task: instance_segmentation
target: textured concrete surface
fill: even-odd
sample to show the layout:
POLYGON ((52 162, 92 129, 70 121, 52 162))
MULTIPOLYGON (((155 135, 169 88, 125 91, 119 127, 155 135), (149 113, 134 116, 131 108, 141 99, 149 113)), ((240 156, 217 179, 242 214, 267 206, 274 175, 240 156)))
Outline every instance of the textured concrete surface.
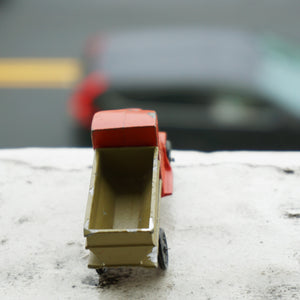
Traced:
POLYGON ((167 271, 128 268, 110 271, 100 280, 95 271, 87 269, 87 252, 84 248, 84 239, 82 233, 84 213, 87 197, 93 154, 91 149, 21 149, 17 150, 0 150, 0 157, 0 299, 233 299, 300 299, 300 240, 299 236, 300 214, 300 153, 287 153, 241 152, 204 154, 199 152, 184 152, 174 151, 175 163, 173 163, 175 184, 174 196, 162 199, 161 206, 161 226, 166 230, 169 246, 170 263, 167 271))

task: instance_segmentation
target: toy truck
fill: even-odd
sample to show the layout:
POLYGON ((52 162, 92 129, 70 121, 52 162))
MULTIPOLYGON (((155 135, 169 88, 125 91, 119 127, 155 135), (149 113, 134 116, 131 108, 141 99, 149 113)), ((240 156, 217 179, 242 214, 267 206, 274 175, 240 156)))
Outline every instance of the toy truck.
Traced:
POLYGON ((95 114, 92 123, 91 133, 93 147, 95 151, 84 225, 84 235, 86 239, 86 249, 90 249, 88 268, 95 268, 100 275, 104 268, 126 266, 159 267, 166 270, 168 264, 168 250, 165 232, 159 226, 159 210, 161 197, 172 194, 173 185, 172 171, 168 155, 170 153, 165 132, 158 132, 157 116, 155 111, 136 109, 122 109, 120 110, 101 111, 95 114))

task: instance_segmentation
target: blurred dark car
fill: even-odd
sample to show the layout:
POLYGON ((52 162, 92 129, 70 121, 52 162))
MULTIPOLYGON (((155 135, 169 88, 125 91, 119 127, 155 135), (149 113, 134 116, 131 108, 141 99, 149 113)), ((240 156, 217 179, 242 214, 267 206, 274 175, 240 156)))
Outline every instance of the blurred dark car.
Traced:
POLYGON ((260 37, 246 33, 227 30, 190 28, 168 29, 135 31, 96 36, 88 41, 83 60, 84 79, 77 86, 70 100, 70 110, 74 117, 83 128, 89 129, 93 114, 99 110, 126 108, 132 107, 156 110, 160 121, 160 129, 168 131, 168 137, 172 140, 174 148, 187 149, 197 149, 207 151, 240 149, 273 150, 300 150, 300 54, 298 49, 272 37, 260 37))

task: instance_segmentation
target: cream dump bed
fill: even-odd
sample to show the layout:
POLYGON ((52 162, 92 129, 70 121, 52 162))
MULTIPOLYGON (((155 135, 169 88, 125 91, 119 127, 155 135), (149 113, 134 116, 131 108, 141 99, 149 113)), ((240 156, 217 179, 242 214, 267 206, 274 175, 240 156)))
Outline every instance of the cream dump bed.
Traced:
POLYGON ((131 147, 129 148, 110 148, 96 149, 91 181, 89 198, 87 208, 85 226, 86 248, 91 250, 89 266, 95 268, 103 266, 132 265, 140 265, 151 267, 157 267, 157 259, 150 259, 152 253, 157 250, 159 225, 158 220, 160 193, 158 147, 131 147))
POLYGON ((124 229, 149 228, 149 223, 151 203, 152 177, 154 147, 140 148, 135 148, 123 148, 105 149, 97 150, 99 153, 99 161, 95 181, 93 201, 90 222, 90 228, 97 229, 124 229))

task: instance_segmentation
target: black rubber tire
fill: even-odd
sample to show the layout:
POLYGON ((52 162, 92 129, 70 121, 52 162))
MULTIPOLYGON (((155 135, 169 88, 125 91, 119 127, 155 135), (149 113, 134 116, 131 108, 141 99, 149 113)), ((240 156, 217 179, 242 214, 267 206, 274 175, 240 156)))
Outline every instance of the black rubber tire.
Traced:
POLYGON ((168 266, 168 248, 166 236, 165 232, 161 227, 159 230, 159 241, 158 262, 159 266, 162 270, 166 270, 168 266))
POLYGON ((169 162, 173 161, 172 160, 171 155, 172 148, 172 144, 170 140, 167 140, 166 143, 166 152, 169 162))
POLYGON ((97 274, 101 276, 102 275, 106 272, 107 272, 107 268, 103 268, 105 267, 96 269, 96 272, 99 273, 97 274))

